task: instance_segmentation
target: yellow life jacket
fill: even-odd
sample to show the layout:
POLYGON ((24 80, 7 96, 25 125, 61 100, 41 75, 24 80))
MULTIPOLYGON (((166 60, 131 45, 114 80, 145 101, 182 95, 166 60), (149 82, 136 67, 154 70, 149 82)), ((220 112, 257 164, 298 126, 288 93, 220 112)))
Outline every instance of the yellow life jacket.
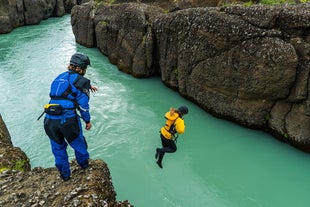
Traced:
POLYGON ((164 127, 162 127, 160 131, 163 136, 167 139, 172 139, 176 133, 175 125, 175 121, 179 118, 179 114, 175 112, 168 111, 165 115, 166 121, 166 123, 164 127))

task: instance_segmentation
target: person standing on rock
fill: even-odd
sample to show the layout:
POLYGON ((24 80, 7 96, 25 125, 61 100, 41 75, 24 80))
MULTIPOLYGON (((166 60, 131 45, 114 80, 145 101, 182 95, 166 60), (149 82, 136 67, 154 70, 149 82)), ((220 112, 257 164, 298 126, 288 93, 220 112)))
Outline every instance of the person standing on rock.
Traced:
POLYGON ((185 124, 183 118, 184 115, 188 114, 188 110, 187 106, 180 106, 178 109, 172 108, 165 114, 166 122, 165 126, 161 128, 160 132, 160 136, 162 144, 162 148, 157 148, 156 150, 155 159, 157 159, 157 163, 160 168, 163 168, 162 164, 162 160, 164 156, 165 153, 173 153, 177 151, 176 143, 178 136, 178 134, 183 134, 185 131, 185 124))
POLYGON ((80 117, 86 123, 85 129, 90 130, 92 126, 91 122, 91 118, 89 110, 89 92, 97 91, 97 87, 91 86, 90 81, 84 77, 87 67, 90 63, 88 56, 78 52, 72 55, 68 69, 68 71, 61 73, 52 83, 50 89, 50 102, 44 106, 44 108, 46 115, 44 121, 44 128, 46 133, 50 140, 52 151, 55 158, 55 165, 60 173, 60 177, 65 181, 69 180, 71 174, 67 151, 66 151, 68 144, 74 149, 76 159, 81 168, 84 169, 88 168, 89 164, 88 165, 89 154, 87 150, 87 144, 83 132, 80 117), (76 114, 79 110, 80 115, 76 114))

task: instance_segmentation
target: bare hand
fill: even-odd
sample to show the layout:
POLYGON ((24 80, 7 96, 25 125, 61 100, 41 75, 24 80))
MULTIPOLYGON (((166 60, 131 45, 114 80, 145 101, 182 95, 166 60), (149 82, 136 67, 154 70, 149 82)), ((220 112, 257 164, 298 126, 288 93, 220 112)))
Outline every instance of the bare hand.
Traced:
POLYGON ((86 123, 86 127, 85 128, 86 130, 90 130, 92 126, 93 125, 89 122, 90 123, 86 123))
POLYGON ((91 86, 90 89, 92 92, 95 92, 99 89, 95 86, 91 86))

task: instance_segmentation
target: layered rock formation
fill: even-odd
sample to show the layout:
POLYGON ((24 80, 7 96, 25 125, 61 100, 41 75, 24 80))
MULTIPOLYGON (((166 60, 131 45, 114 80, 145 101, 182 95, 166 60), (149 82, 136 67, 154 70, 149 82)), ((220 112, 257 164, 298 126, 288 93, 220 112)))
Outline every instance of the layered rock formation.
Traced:
POLYGON ((71 8, 77 4, 77 0, 0 0, 0 34, 5 33, 10 33, 13 29, 24 25, 28 25, 39 24, 41 21, 50 17, 59 17, 71 12, 71 8))
POLYGON ((183 96, 191 100, 213 115, 231 120, 244 126, 268 131, 276 137, 305 151, 310 151, 310 100, 309 95, 310 83, 309 78, 310 62, 310 4, 268 6, 256 5, 249 7, 236 6, 226 7, 214 7, 179 9, 169 11, 152 5, 131 3, 125 4, 99 4, 91 2, 72 8, 72 26, 77 42, 88 47, 96 47, 124 72, 129 73, 136 77, 147 77, 159 74, 166 85, 178 91, 183 96))
POLYGON ((48 207, 55 206, 92 206, 123 207, 128 207, 132 205, 127 201, 120 202, 116 200, 116 196, 108 167, 102 160, 90 160, 90 167, 83 171, 75 161, 70 162, 72 174, 71 180, 65 182, 59 178, 59 174, 56 168, 51 168, 45 169, 38 167, 31 170, 29 160, 23 151, 19 148, 13 147, 11 141, 9 133, 0 114, 0 206, 4 207, 21 206, 19 207, 36 206, 48 207))

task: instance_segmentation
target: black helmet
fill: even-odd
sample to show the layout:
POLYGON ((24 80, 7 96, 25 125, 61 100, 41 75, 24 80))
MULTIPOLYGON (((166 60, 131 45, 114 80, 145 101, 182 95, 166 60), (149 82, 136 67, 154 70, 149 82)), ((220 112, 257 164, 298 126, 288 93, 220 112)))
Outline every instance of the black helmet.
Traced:
POLYGON ((87 68, 88 65, 90 65, 90 61, 87 55, 81 54, 83 53, 75 52, 77 53, 73 54, 70 60, 70 64, 72 65, 81 67, 83 69, 87 68))
POLYGON ((187 106, 180 106, 178 109, 178 111, 182 113, 182 115, 188 114, 188 110, 187 106))

